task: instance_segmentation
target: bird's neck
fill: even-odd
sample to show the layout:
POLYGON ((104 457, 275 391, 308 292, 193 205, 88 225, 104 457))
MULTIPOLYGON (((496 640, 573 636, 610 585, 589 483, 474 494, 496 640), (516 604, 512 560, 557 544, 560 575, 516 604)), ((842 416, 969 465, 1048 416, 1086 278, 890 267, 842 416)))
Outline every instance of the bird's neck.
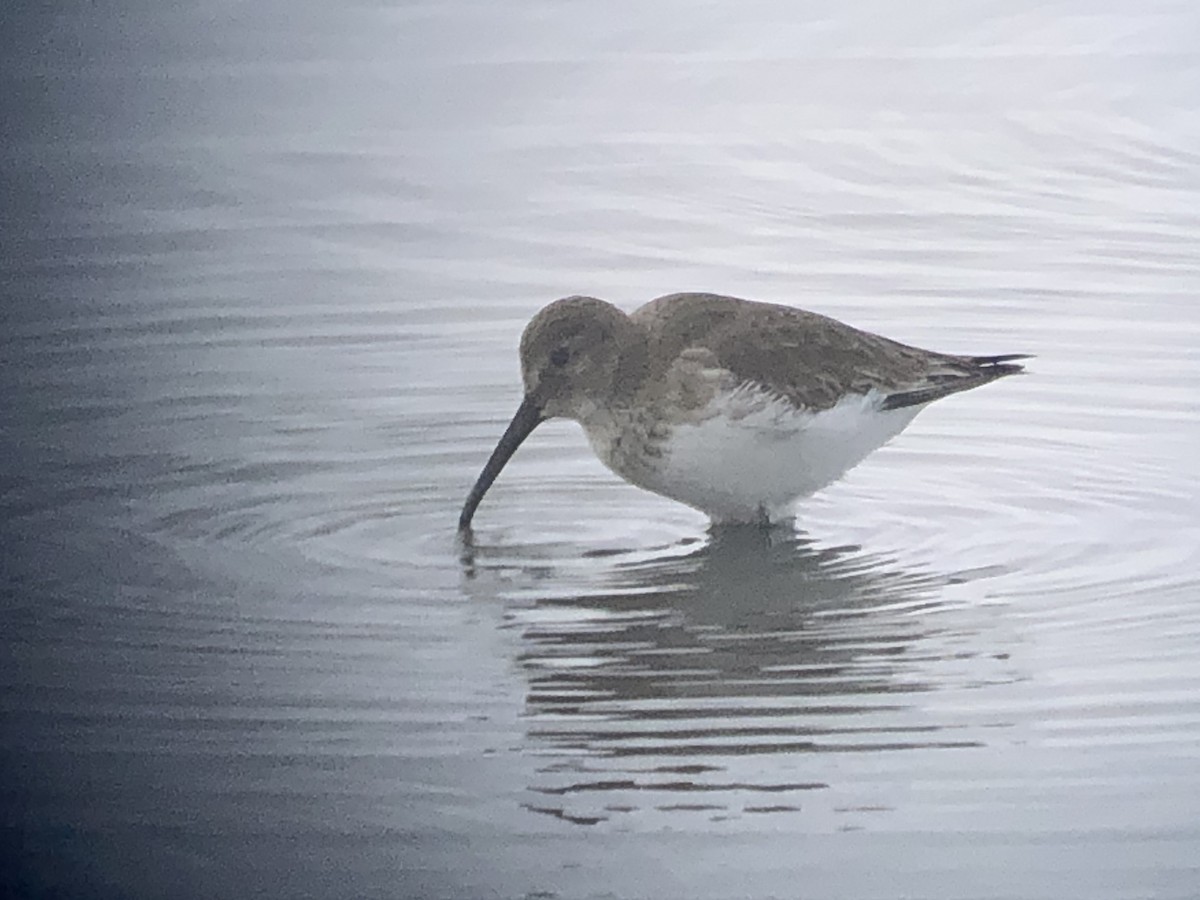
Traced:
POLYGON ((631 320, 626 320, 621 337, 622 348, 609 397, 612 406, 617 408, 626 407, 630 404, 652 376, 652 359, 649 335, 644 327, 631 320))

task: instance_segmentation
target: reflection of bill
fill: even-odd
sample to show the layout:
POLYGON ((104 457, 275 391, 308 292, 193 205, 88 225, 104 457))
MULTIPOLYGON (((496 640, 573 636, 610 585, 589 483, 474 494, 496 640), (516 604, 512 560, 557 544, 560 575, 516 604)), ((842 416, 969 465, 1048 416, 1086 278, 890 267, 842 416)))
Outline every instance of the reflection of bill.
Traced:
MULTIPOLYGON (((609 570, 606 589, 575 596, 542 597, 512 612, 524 640, 520 663, 529 677, 527 751, 539 757, 529 809, 585 825, 635 811, 724 817, 797 811, 803 799, 831 786, 845 754, 979 746, 979 736, 932 719, 917 701, 940 685, 935 681, 943 619, 933 613, 955 608, 941 597, 948 579, 905 570, 852 548, 821 549, 794 535, 750 529, 716 530, 709 541, 691 552, 609 570)), ((959 634, 954 654, 963 652, 962 641, 979 643, 979 634, 959 634)))

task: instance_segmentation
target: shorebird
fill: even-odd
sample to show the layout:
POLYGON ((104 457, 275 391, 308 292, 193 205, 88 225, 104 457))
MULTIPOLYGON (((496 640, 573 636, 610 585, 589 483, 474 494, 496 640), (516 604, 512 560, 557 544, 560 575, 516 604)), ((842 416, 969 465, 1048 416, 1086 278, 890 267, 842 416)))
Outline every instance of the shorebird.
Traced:
POLYGON ((1024 370, 1016 361, 1027 355, 968 356, 939 353, 909 346, 803 309, 703 293, 679 293, 656 298, 630 314, 607 302, 587 296, 571 296, 549 303, 530 320, 519 345, 525 396, 466 499, 459 521, 460 530, 468 530, 477 506, 510 457, 539 423, 560 416, 580 422, 601 462, 628 482, 703 511, 716 523, 772 523, 788 518, 793 502, 829 485, 905 428, 922 408, 938 399, 1024 370))

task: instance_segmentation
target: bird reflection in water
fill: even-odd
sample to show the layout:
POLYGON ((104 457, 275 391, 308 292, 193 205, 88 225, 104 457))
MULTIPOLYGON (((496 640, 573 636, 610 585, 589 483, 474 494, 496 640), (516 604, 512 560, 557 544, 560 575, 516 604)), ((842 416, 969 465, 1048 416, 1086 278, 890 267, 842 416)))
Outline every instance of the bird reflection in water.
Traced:
POLYGON ((855 547, 826 548, 788 529, 735 528, 711 530, 707 541, 664 549, 657 558, 631 560, 621 553, 593 555, 590 566, 526 548, 528 567, 519 566, 517 548, 472 548, 474 589, 487 590, 489 571, 503 572, 512 625, 522 631, 520 665, 528 677, 526 750, 539 758, 528 809, 580 824, 593 824, 636 811, 677 814, 690 811, 718 819, 755 812, 795 813, 807 797, 828 787, 830 754, 979 746, 978 738, 947 734, 947 726, 917 707, 916 696, 939 687, 926 679, 930 661, 946 649, 935 638, 947 628, 933 613, 953 605, 945 589, 963 578, 910 570, 855 547))

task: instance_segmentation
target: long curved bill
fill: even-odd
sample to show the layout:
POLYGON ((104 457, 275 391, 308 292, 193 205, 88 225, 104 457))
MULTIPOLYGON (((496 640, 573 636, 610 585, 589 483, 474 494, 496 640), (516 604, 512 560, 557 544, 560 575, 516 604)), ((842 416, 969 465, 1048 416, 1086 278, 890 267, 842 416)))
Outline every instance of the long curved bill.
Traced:
POLYGON ((465 501, 458 523, 459 532, 469 530, 474 513, 489 488, 512 455, 533 430, 545 419, 539 406, 526 395, 496 446, 465 501))

